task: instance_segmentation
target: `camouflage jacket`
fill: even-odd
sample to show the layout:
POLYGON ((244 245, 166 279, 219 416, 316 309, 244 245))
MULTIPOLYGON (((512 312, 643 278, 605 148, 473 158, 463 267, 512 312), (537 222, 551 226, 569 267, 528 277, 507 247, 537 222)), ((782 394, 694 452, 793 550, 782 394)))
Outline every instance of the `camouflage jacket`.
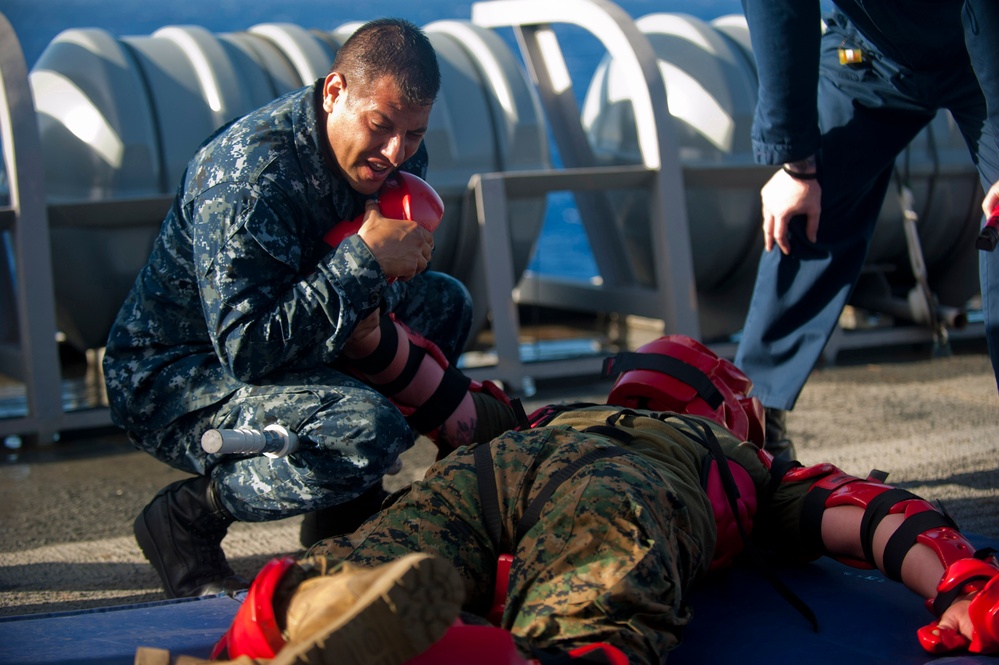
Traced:
POLYGON ((790 481, 783 477, 789 466, 775 463, 752 443, 742 442, 718 424, 703 417, 627 409, 606 405, 577 404, 549 407, 531 415, 534 422, 544 413, 543 424, 552 427, 567 427, 580 431, 591 431, 594 425, 610 425, 628 439, 623 446, 642 455, 655 465, 688 507, 691 533, 713 553, 712 569, 723 568, 732 562, 745 545, 720 479, 718 463, 707 444, 702 427, 710 428, 716 438, 719 452, 727 459, 738 490, 739 522, 757 547, 789 559, 808 560, 820 555, 819 544, 808 539, 802 530, 803 503, 810 486, 830 469, 790 481))
MULTIPOLYGON (((217 403, 245 383, 264 383, 279 372, 334 362, 357 322, 378 306, 390 285, 370 251, 356 235, 332 249, 321 240, 332 225, 363 213, 363 200, 339 175, 325 137, 324 121, 319 115, 323 80, 288 94, 220 129, 201 146, 188 165, 177 194, 154 243, 149 261, 137 278, 110 332, 103 362, 113 421, 129 430, 158 428, 189 412, 217 403)), ((427 159, 424 146, 402 168, 425 178, 427 159)))

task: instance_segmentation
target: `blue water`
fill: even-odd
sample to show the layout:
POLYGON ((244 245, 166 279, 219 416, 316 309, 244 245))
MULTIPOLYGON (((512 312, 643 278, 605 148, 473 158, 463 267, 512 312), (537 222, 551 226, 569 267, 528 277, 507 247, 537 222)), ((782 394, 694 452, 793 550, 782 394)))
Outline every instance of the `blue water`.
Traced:
MULTIPOLYGON (((146 35, 165 25, 195 24, 214 32, 232 32, 244 30, 261 23, 287 22, 314 29, 331 30, 346 22, 368 20, 382 16, 395 16, 408 19, 421 26, 436 20, 451 19, 470 19, 472 3, 455 0, 379 0, 376 4, 341 0, 118 0, 0 0, 0 10, 12 24, 20 40, 29 69, 57 33, 70 28, 99 27, 119 36, 146 35)), ((543 229, 529 268, 538 273, 588 281, 598 274, 571 193, 554 193, 550 197, 543 229)), ((583 30, 569 26, 555 26, 575 91, 581 100, 604 51, 598 40, 583 30)), ((618 5, 634 18, 657 12, 685 13, 706 20, 741 11, 740 0, 619 0, 618 5)), ((516 52, 513 37, 500 31, 516 52)))

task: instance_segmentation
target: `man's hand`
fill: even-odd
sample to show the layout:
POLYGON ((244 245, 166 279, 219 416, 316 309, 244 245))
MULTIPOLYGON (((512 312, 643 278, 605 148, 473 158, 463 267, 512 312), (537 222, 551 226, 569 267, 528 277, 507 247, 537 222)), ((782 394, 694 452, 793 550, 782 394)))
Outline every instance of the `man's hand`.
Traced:
POLYGON ((801 215, 806 215, 806 236, 810 242, 816 242, 821 206, 821 187, 816 179, 805 180, 795 178, 783 170, 776 172, 761 190, 764 238, 766 251, 771 251, 776 244, 785 255, 790 254, 791 249, 789 227, 792 218, 801 215))
POLYGON ((970 598, 966 598, 954 602, 943 614, 939 620, 924 627, 917 632, 923 648, 932 653, 939 654, 966 649, 969 645, 974 635, 974 627, 969 614, 970 598))
POLYGON ((961 559, 949 566, 937 588, 938 593, 948 593, 960 590, 971 589, 956 598, 941 615, 939 619, 920 629, 917 633, 920 643, 927 652, 937 654, 966 649, 973 653, 999 653, 999 571, 993 564, 977 559, 961 559))
POLYGON ((982 206, 983 211, 986 217, 990 216, 999 204, 999 182, 995 182, 989 189, 983 201, 982 206))
POLYGON ((424 228, 417 221, 389 219, 383 216, 374 200, 369 200, 366 205, 363 223, 358 233, 370 250, 388 278, 406 280, 425 270, 431 259, 434 245, 432 233, 424 228))

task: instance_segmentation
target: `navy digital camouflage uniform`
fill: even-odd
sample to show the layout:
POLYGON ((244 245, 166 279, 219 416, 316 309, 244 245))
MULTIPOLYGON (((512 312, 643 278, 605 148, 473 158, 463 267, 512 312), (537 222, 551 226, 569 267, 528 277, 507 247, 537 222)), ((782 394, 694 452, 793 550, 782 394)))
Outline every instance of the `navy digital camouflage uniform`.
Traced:
POLYGON ((487 444, 490 448, 502 530, 498 549, 489 536, 473 447, 462 448, 431 467, 425 478, 390 499, 395 501, 351 534, 318 542, 308 554, 369 566, 393 560, 413 551, 437 554, 452 563, 466 580, 466 611, 484 616, 492 600, 498 554, 509 551, 514 557, 501 627, 510 631, 526 656, 533 648, 566 651, 597 642, 608 642, 625 652, 633 664, 660 663, 678 643, 692 613, 684 598, 691 582, 706 573, 715 554, 717 528, 711 504, 700 482, 707 454, 699 424, 709 425, 726 456, 748 470, 760 500, 752 536, 760 547, 780 550, 787 556, 809 558, 818 555, 800 534, 799 517, 809 482, 775 484, 755 445, 742 442, 708 419, 629 410, 614 406, 581 405, 556 417, 547 427, 507 433, 487 444), (624 454, 596 459, 571 474, 549 498, 537 521, 517 540, 515 535, 527 509, 553 476, 594 449, 624 448, 624 454), (627 441, 589 429, 611 424, 627 441))
MULTIPOLYGON (((325 138, 321 80, 230 123, 207 140, 191 160, 144 269, 140 273, 109 334, 104 366, 113 422, 127 430, 134 445, 180 470, 213 476, 218 498, 238 521, 272 520, 336 505, 357 496, 375 483, 416 438, 399 411, 381 394, 337 369, 340 353, 359 320, 381 307, 436 344, 452 361, 463 349, 471 323, 471 298, 461 282, 442 273, 425 272, 410 280, 390 283, 359 236, 347 237, 334 252, 321 238, 333 225, 363 213, 364 200, 340 176, 325 138), (260 456, 207 455, 200 447, 201 434, 209 428, 263 427, 276 422, 298 433, 305 443, 298 453, 278 460, 260 456)), ((423 145, 401 168, 425 178, 428 157, 423 145)))

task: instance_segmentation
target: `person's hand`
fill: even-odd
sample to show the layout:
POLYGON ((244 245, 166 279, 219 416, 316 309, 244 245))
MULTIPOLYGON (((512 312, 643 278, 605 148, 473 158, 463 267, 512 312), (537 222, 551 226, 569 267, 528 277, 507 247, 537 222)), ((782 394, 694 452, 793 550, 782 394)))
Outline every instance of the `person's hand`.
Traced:
POLYGON ((969 613, 970 597, 954 602, 943 614, 940 619, 920 629, 917 634, 921 643, 925 650, 938 655, 968 648, 974 636, 974 626, 969 613))
POLYGON ((921 629, 918 634, 921 642, 926 650, 937 654, 966 649, 969 645, 974 634, 974 629, 968 609, 970 605, 970 599, 956 600, 943 614, 940 619, 921 629))
POLYGON ((934 654, 942 654, 957 650, 967 650, 973 653, 999 653, 999 572, 993 564, 977 559, 961 559, 950 566, 937 588, 938 593, 947 593, 970 587, 975 587, 966 593, 959 595, 940 616, 939 620, 921 628, 917 633, 918 639, 925 650, 934 654))
POLYGON ((984 213, 987 218, 992 215, 993 212, 999 204, 999 182, 996 182, 991 186, 983 200, 982 207, 984 213))
POLYGON ((821 187, 817 180, 803 180, 794 178, 783 170, 778 170, 761 189, 764 240, 766 251, 771 251, 776 244, 785 255, 791 252, 789 225, 794 216, 806 215, 806 236, 810 242, 816 242, 821 206, 821 187))
POLYGON ((432 233, 424 228, 416 221, 391 219, 383 216, 374 200, 369 200, 366 205, 363 224, 357 233, 369 248, 385 274, 390 279, 408 279, 425 270, 431 259, 434 245, 432 233))

